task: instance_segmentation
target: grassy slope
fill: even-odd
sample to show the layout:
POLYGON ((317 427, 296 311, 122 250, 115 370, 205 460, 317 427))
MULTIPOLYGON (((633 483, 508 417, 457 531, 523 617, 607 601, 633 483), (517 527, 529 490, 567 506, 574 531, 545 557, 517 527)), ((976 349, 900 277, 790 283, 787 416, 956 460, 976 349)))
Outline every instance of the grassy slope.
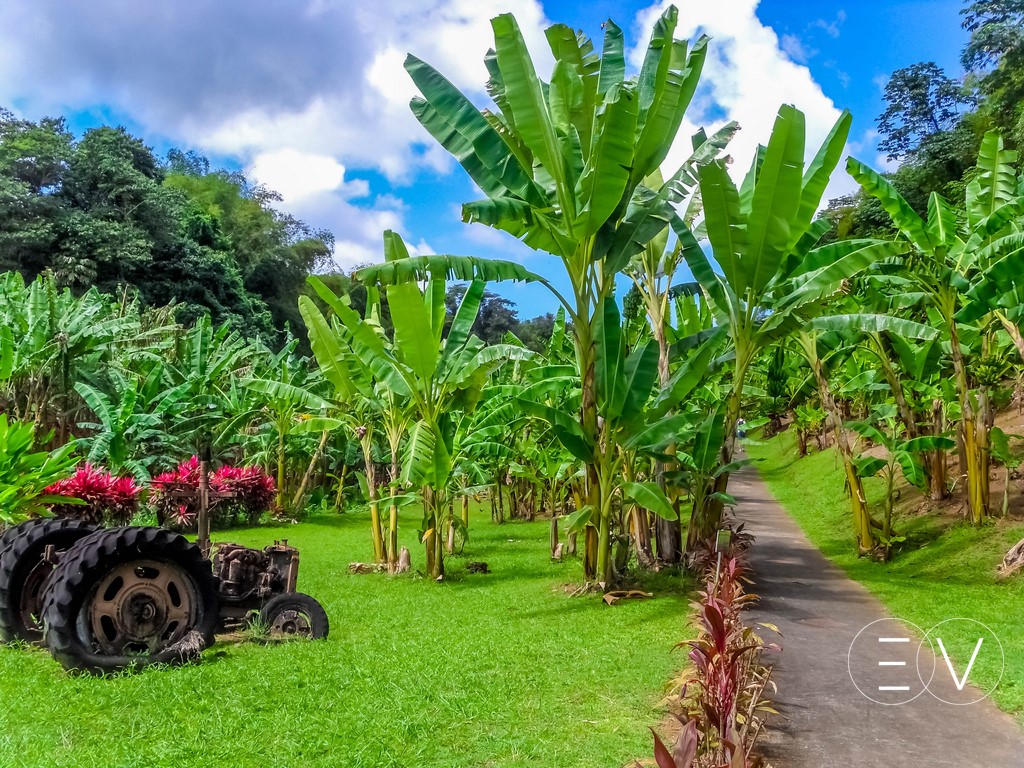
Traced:
MULTIPOLYGON (((771 491, 825 555, 877 596, 893 614, 927 630, 942 620, 955 617, 975 619, 992 628, 1004 646, 1006 671, 992 698, 1002 709, 1024 719, 1024 576, 998 583, 994 570, 1006 551, 1024 536, 1024 524, 995 524, 977 528, 958 522, 952 523, 929 514, 904 516, 895 527, 909 540, 889 564, 855 557, 850 505, 844 493, 844 482, 832 449, 798 460, 792 433, 787 432, 765 443, 749 445, 748 450, 771 491)), ((993 685, 999 668, 983 664, 984 653, 969 678, 983 689, 993 685)), ((881 482, 871 481, 867 487, 868 499, 875 509, 880 509, 881 482)), ((960 646, 973 648, 977 635, 960 639, 960 646)))
MULTIPOLYGON (((303 551, 299 588, 322 600, 333 624, 330 639, 319 643, 298 642, 272 646, 222 644, 207 652, 202 664, 112 679, 68 678, 43 650, 0 649, 0 766, 88 766, 156 768, 163 766, 409 766, 617 766, 650 749, 648 726, 659 720, 656 704, 678 658, 669 649, 686 633, 686 599, 663 578, 657 585, 659 599, 608 607, 594 597, 568 599, 557 586, 580 578, 577 564, 548 562, 546 522, 496 525, 479 515, 465 559, 452 558, 453 581, 440 586, 419 579, 347 574, 348 561, 366 559, 369 537, 366 512, 318 518, 297 526, 239 531, 217 536, 259 546, 284 536, 303 551), (460 576, 466 559, 487 560, 493 574, 460 576)), ((415 564, 422 563, 422 551, 409 540, 415 564)), ((407 525, 402 539, 413 537, 415 525, 407 525)))

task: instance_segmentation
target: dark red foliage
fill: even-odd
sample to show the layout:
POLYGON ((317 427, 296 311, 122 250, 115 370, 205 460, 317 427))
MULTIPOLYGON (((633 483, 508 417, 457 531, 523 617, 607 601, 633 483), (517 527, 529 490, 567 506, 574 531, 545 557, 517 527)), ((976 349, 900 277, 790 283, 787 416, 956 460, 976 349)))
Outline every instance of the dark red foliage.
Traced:
MULTIPOLYGON (((211 524, 215 527, 227 527, 240 523, 252 524, 273 507, 276 491, 275 481, 258 466, 243 467, 223 466, 208 474, 209 488, 215 494, 232 494, 215 502, 211 510, 211 524)), ((195 527, 199 510, 198 495, 200 480, 199 459, 194 456, 179 465, 177 469, 154 477, 151 482, 152 494, 151 499, 161 525, 177 529, 191 529, 195 527), (170 489, 182 489, 191 491, 192 495, 182 497, 169 494, 170 489)))
POLYGON ((70 477, 53 484, 46 489, 45 494, 80 499, 84 504, 52 504, 49 509, 58 517, 77 519, 97 524, 108 523, 118 525, 127 524, 138 511, 139 495, 142 489, 131 476, 117 477, 100 468, 94 467, 87 462, 70 477))

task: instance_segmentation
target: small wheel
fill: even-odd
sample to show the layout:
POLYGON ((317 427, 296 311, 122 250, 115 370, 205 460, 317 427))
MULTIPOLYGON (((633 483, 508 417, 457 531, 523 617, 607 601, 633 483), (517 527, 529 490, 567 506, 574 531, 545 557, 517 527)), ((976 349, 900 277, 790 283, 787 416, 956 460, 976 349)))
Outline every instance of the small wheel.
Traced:
POLYGON ((96 529, 95 525, 81 521, 68 519, 33 519, 8 530, 12 535, 7 546, 0 550, 0 641, 7 642, 18 641, 37 642, 42 639, 41 616, 45 592, 55 567, 42 559, 46 547, 53 546, 56 551, 65 551, 96 529))
POLYGON ((178 664, 187 660, 212 643, 220 605, 209 561, 202 557, 200 550, 181 535, 155 527, 124 527, 98 531, 78 542, 63 559, 53 575, 43 610, 45 640, 53 656, 66 668, 100 674, 157 663, 178 664))
POLYGON ((259 619, 261 624, 267 628, 267 633, 270 638, 283 639, 300 637, 314 640, 326 638, 329 632, 329 622, 326 612, 318 601, 310 596, 302 593, 279 594, 270 599, 261 610, 259 619))

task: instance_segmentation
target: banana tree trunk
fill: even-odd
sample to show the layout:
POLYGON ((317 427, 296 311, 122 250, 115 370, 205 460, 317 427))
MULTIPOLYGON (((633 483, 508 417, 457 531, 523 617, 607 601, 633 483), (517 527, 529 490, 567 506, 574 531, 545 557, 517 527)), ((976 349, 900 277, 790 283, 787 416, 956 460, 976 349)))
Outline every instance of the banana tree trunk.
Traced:
POLYGON ((985 404, 982 413, 975 413, 970 392, 965 362, 960 348, 955 321, 948 321, 951 337, 951 350, 955 377, 961 408, 960 434, 962 441, 964 466, 961 471, 966 474, 968 517, 973 524, 981 524, 989 514, 988 437, 987 391, 982 391, 979 401, 985 404))
POLYGON ((316 466, 328 440, 329 431, 323 431, 317 447, 312 456, 306 471, 302 479, 291 504, 291 510, 297 511, 304 498, 309 482, 316 468, 316 466))
MULTIPOLYGON (((680 519, 670 520, 657 516, 654 522, 655 544, 658 562, 667 565, 679 564, 682 556, 681 537, 681 523, 680 519)), ((659 384, 664 391, 670 381, 669 358, 669 347, 660 316, 654 326, 654 334, 659 348, 658 369, 659 384)), ((662 490, 666 488, 665 474, 670 467, 666 462, 657 461, 655 468, 658 483, 662 490)), ((649 529, 646 535, 646 549, 642 550, 638 548, 649 559, 651 558, 649 529)), ((674 453, 674 446, 670 446, 669 451, 674 453)))
MULTIPOLYGON (((940 448, 931 452, 930 461, 930 499, 937 501, 945 499, 947 491, 946 452, 940 448)), ((944 429, 943 402, 937 399, 933 401, 932 411, 933 409, 932 433, 936 436, 942 435, 944 429)))
POLYGON ((393 447, 391 458, 391 490, 392 498, 389 508, 388 542, 387 549, 387 561, 389 573, 394 573, 398 566, 399 553, 398 548, 398 504, 395 498, 398 493, 398 481, 399 471, 397 447, 393 447))
POLYGON ((367 479, 371 524, 371 533, 375 562, 380 563, 385 562, 385 556, 377 487, 375 469, 372 460, 367 466, 367 479))
POLYGON ((853 461, 853 452, 844 432, 842 414, 835 401, 820 361, 815 359, 812 366, 818 385, 823 407, 828 414, 850 492, 852 514, 859 551, 863 554, 874 550, 878 543, 875 536, 861 477, 857 473, 853 461))
POLYGON ((284 505, 285 493, 284 482, 285 484, 285 438, 284 429, 279 426, 278 431, 277 470, 277 490, 276 505, 278 509, 283 509, 284 505))
POLYGON ((443 503, 431 487, 427 486, 422 489, 426 523, 426 532, 424 539, 427 572, 436 580, 443 580, 445 574, 444 567, 444 555, 445 537, 440 534, 440 525, 442 521, 441 511, 443 503))

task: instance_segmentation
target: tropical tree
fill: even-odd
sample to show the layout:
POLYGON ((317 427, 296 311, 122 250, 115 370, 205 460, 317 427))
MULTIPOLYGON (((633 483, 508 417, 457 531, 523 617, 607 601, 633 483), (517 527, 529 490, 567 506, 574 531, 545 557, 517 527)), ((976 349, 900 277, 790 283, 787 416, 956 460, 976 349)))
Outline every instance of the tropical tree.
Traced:
MULTIPOLYGON (((401 473, 402 483, 419 487, 424 506, 422 538, 427 550, 428 571, 436 578, 444 578, 442 527, 451 521, 446 511, 446 496, 455 466, 453 456, 457 412, 474 410, 490 374, 508 360, 532 358, 532 353, 520 347, 509 345, 486 345, 470 333, 484 294, 485 280, 471 281, 445 335, 445 274, 452 263, 438 256, 432 266, 412 261, 404 244, 396 233, 386 232, 385 241, 386 263, 358 271, 357 278, 367 285, 384 284, 395 335, 389 344, 381 336, 378 327, 338 300, 330 304, 348 333, 352 350, 366 364, 375 381, 407 399, 415 419, 410 430, 401 473), (422 269, 439 275, 428 280, 423 290, 403 273, 422 269)), ((314 348, 337 385, 347 375, 342 365, 330 361, 345 358, 326 330, 327 323, 315 322, 310 331, 314 348)), ((316 307, 304 301, 304 309, 311 318, 316 307)), ((474 273, 477 268, 466 261, 458 262, 474 273)))
MULTIPOLYGON (((883 258, 895 256, 905 249, 902 244, 863 239, 838 242, 814 247, 831 225, 827 219, 815 219, 822 195, 845 145, 851 118, 847 112, 841 116, 808 166, 804 166, 805 126, 803 113, 791 106, 781 106, 768 145, 759 149, 742 183, 738 188, 729 175, 726 160, 713 160, 698 170, 704 215, 702 224, 722 274, 716 273, 693 231, 678 214, 672 224, 680 240, 684 259, 712 305, 717 323, 728 331, 735 355, 726 403, 721 461, 724 467, 733 464, 736 432, 748 371, 760 352, 828 311, 828 299, 838 293, 846 280, 883 258)), ((688 532, 688 545, 709 535, 720 520, 721 501, 709 506, 706 518, 695 520, 688 532)), ((727 490, 729 472, 717 475, 712 493, 719 501, 727 490)))
MULTIPOLYGON (((599 419, 601 392, 597 335, 609 297, 615 292, 615 277, 668 223, 687 186, 694 186, 694 167, 717 154, 718 145, 699 136, 697 155, 664 181, 657 174, 674 140, 699 79, 706 53, 707 37, 692 46, 674 38, 679 12, 672 6, 656 22, 638 77, 627 79, 623 34, 611 20, 605 23, 603 56, 597 56, 589 39, 564 25, 554 25, 545 34, 556 63, 549 83, 541 82, 514 17, 504 13, 491 21, 496 44, 485 60, 491 77, 487 87, 496 107, 481 111, 437 71, 414 56, 408 56, 405 67, 423 96, 412 99, 412 111, 427 130, 459 161, 487 197, 463 206, 463 219, 507 231, 533 248, 553 255, 562 263, 572 289, 569 299, 557 294, 572 324, 576 358, 582 389, 578 425, 570 429, 566 415, 551 413, 556 433, 571 453, 587 464, 587 504, 596 512, 595 525, 587 528, 587 538, 609 542, 610 493, 615 492, 614 453, 599 419)), ((590 546, 585 557, 585 577, 609 583, 611 575, 607 546, 590 546)))
POLYGON ((976 525, 989 514, 989 433, 992 423, 991 382, 976 378, 971 369, 976 352, 978 363, 987 360, 996 327, 1017 330, 1005 312, 1015 310, 1024 264, 1024 238, 1016 225, 1024 208, 1013 166, 1017 152, 1005 149, 1000 135, 990 131, 983 140, 978 159, 978 171, 966 189, 966 208, 962 222, 951 204, 936 192, 930 196, 927 221, 915 212, 884 177, 851 157, 847 168, 868 194, 876 198, 913 250, 907 273, 920 299, 948 338, 959 407, 959 430, 966 467, 968 516, 976 525), (978 340, 971 349, 964 345, 964 333, 978 340))

